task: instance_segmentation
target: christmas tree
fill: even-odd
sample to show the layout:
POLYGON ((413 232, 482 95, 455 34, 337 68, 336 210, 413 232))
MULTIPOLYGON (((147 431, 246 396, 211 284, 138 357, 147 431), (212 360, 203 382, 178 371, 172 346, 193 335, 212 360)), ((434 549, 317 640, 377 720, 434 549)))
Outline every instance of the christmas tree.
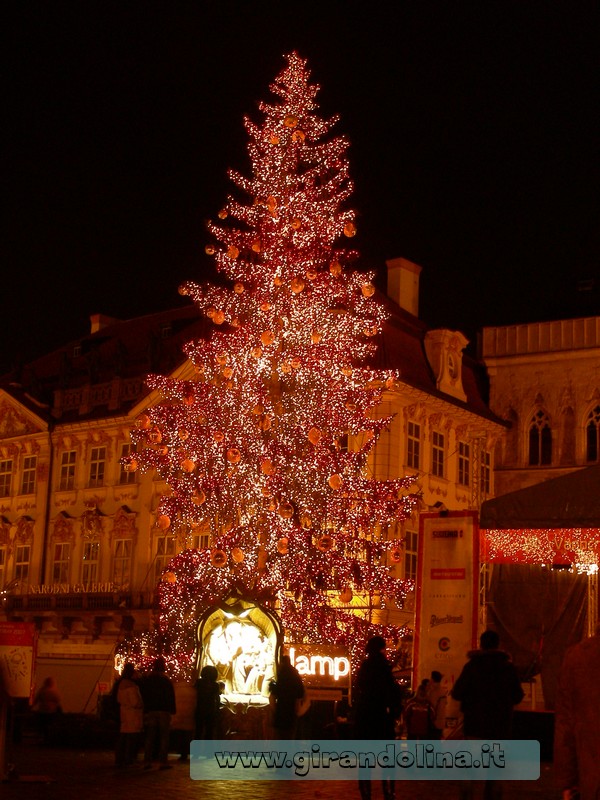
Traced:
POLYGON ((159 586, 158 646, 183 669, 191 662, 197 614, 234 591, 275 608, 292 640, 343 644, 361 654, 367 637, 376 633, 398 640, 402 630, 374 624, 369 614, 350 609, 353 595, 401 605, 411 586, 390 576, 390 562, 398 558, 400 541, 387 538, 387 529, 411 513, 416 499, 407 493, 413 478, 377 482, 365 473, 369 454, 390 418, 377 418, 376 410, 385 389, 392 386, 395 375, 367 367, 386 314, 375 297, 374 274, 353 270, 357 255, 347 244, 356 232, 354 211, 346 205, 352 191, 347 154, 348 140, 330 133, 338 118, 324 120, 317 115, 317 85, 310 83, 306 62, 294 52, 270 88, 278 101, 259 104, 262 125, 245 118, 252 177, 229 172, 235 190, 209 227, 212 242, 205 249, 228 280, 227 287, 187 283, 180 288, 214 324, 210 338, 189 342, 184 349, 196 372, 188 381, 160 375, 149 376, 148 385, 165 399, 142 415, 131 435, 137 451, 129 459, 129 469, 155 470, 171 487, 158 508, 157 527, 188 546, 194 534, 206 533, 210 547, 185 550, 173 559, 159 586))

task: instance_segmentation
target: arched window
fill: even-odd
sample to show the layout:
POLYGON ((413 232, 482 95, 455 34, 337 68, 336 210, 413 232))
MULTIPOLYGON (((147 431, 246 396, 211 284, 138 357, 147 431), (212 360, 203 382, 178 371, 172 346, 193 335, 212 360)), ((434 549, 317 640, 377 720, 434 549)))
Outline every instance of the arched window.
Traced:
POLYGON ((598 462, 600 459, 600 404, 589 413, 586 428, 586 458, 587 462, 598 462))
POLYGON ((539 409, 534 414, 531 420, 529 428, 529 465, 533 466, 550 465, 552 460, 552 435, 550 425, 550 420, 543 410, 539 409))

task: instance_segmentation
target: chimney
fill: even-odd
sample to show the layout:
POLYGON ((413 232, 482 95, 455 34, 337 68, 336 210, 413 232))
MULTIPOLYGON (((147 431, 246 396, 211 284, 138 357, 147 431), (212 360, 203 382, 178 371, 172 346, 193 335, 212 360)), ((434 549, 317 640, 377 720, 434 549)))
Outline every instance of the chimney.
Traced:
POLYGON ((400 307, 414 316, 418 318, 419 292, 419 278, 422 267, 404 258, 397 258, 386 261, 387 269, 387 296, 397 303, 400 307))
POLYGON ((120 322, 116 319, 103 314, 98 313, 90 315, 91 331, 91 335, 111 325, 120 322))

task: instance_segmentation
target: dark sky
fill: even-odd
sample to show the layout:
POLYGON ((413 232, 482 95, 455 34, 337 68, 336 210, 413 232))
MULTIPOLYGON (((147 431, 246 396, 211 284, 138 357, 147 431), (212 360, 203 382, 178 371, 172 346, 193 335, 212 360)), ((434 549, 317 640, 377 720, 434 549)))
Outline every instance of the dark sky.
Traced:
POLYGON ((422 265, 421 315, 430 325, 460 328, 473 340, 482 326, 600 313, 598 291, 578 292, 582 279, 598 279, 598 11, 592 2, 426 2, 422 0, 270 3, 262 0, 171 2, 30 2, 19 0, 2 8, 10 43, 3 53, 7 130, 3 249, 2 370, 20 353, 27 358, 88 332, 90 314, 100 312, 125 319, 183 303, 176 290, 181 281, 212 279, 212 262, 204 253, 206 219, 216 214, 230 187, 225 173, 230 166, 249 172, 243 115, 255 116, 259 99, 271 99, 268 86, 293 48, 309 60, 323 115, 340 113, 339 132, 348 136, 359 228, 355 241, 365 268, 382 267, 385 259, 402 255, 422 265))

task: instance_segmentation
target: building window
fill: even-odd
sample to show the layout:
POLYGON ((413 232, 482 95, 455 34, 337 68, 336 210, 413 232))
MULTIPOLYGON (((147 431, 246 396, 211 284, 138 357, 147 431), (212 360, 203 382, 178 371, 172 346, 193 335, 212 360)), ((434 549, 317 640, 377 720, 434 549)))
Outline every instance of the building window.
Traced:
POLYGON ((31 549, 29 544, 24 545, 17 545, 15 555, 15 579, 19 581, 24 582, 28 580, 29 576, 30 553, 31 549))
POLYGON ((416 580, 417 572, 417 560, 418 538, 417 532, 411 531, 407 531, 405 537, 404 571, 404 577, 408 580, 416 580))
POLYGON ((12 459, 0 461, 0 497, 8 497, 11 493, 11 484, 13 464, 12 459))
POLYGON ((133 543, 131 539, 116 539, 115 544, 113 571, 113 581, 115 585, 122 588, 129 585, 131 581, 131 568, 133 543))
POLYGON ((444 478, 444 473, 445 439, 444 435, 435 431, 432 434, 432 473, 434 476, 444 478))
POLYGON ((171 536, 160 536, 157 540, 157 548, 155 562, 155 582, 159 581, 162 573, 166 568, 171 560, 176 554, 175 539, 171 536))
POLYGON ((60 475, 59 490, 70 490, 74 488, 75 480, 76 451, 62 452, 61 461, 60 475))
POLYGON ((82 577, 82 583, 90 583, 98 581, 100 545, 99 541, 84 541, 83 546, 82 577))
POLYGON ((205 549, 209 548, 210 544, 210 533, 206 532, 204 533, 194 534, 192 537, 192 543, 191 547, 194 549, 205 549))
POLYGON ((464 486, 469 486, 470 482, 470 445, 465 442, 458 442, 458 483, 464 486))
POLYGON ((52 581, 55 583, 69 583, 69 577, 70 549, 70 543, 59 542, 54 544, 54 553, 52 573, 52 581))
POLYGON ((586 458, 587 462, 596 462, 600 460, 600 405, 594 408, 589 414, 586 429, 586 458))
POLYGON ((419 424, 409 420, 407 428, 407 466, 416 469, 420 469, 420 443, 421 429, 419 424))
POLYGON ((37 456, 25 456, 23 463, 23 470, 22 477, 21 494, 26 495, 35 493, 36 483, 37 456))
POLYGON ((103 486, 104 482, 106 459, 106 448, 105 446, 91 448, 90 461, 89 481, 88 485, 90 488, 103 486))
POLYGON ((4 587, 5 583, 6 569, 6 547, 0 547, 0 588, 4 587))
POLYGON ((542 410, 538 410, 534 415, 530 423, 529 434, 529 465, 533 466, 550 465, 552 460, 552 437, 549 418, 542 410))
MULTIPOLYGON (((136 483, 136 473, 130 469, 126 469, 126 465, 121 462, 120 466, 119 485, 136 483)), ((130 442, 122 445, 121 452, 121 459, 125 458, 133 452, 133 447, 130 442)))
POLYGON ((481 455, 481 465, 480 488, 482 499, 490 494, 491 482, 491 453, 487 451, 483 451, 481 455))

